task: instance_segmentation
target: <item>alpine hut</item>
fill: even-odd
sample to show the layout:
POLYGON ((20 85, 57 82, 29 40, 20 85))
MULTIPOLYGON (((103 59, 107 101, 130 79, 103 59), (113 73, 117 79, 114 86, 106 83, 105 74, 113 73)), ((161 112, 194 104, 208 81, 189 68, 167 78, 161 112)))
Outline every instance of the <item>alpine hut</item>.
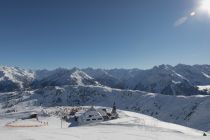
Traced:
POLYGON ((80 125, 85 124, 97 122, 101 122, 104 121, 102 114, 98 111, 92 106, 92 107, 78 117, 78 122, 80 125))

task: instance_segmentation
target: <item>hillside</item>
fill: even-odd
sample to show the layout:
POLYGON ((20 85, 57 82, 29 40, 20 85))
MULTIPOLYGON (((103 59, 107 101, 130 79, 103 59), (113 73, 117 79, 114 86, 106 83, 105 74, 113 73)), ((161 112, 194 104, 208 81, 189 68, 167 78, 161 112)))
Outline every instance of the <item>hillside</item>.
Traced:
POLYGON ((31 82, 35 79, 34 74, 35 76, 35 72, 30 70, 27 70, 16 67, 12 67, 0 66, 0 91, 3 92, 13 91, 23 89, 29 86, 30 82, 31 82))
POLYGON ((125 90, 113 89, 108 87, 94 86, 64 86, 60 87, 47 87, 33 91, 17 92, 4 93, 0 94, 0 108, 2 113, 17 112, 25 108, 32 107, 43 106, 41 107, 64 106, 72 106, 95 105, 100 106, 111 107, 114 101, 116 103, 118 108, 137 112, 152 116, 158 119, 165 121, 183 125, 189 127, 207 131, 210 130, 210 125, 209 121, 210 115, 210 97, 201 95, 191 96, 172 96, 138 91, 130 90, 125 90))
MULTIPOLYGON (((101 139, 112 140, 116 138, 124 140, 130 139, 155 140, 159 139, 164 140, 168 140, 168 137, 171 137, 172 140, 187 140, 185 139, 191 140, 195 140, 199 139, 201 140, 205 140, 209 139, 209 136, 203 137, 203 132, 198 130, 193 129, 165 122, 160 121, 152 117, 136 113, 125 111, 118 110, 120 118, 115 120, 93 124, 77 127, 68 127, 70 123, 63 122, 61 129, 60 120, 57 116, 42 117, 38 118, 42 121, 47 121, 49 125, 41 127, 35 128, 14 128, 4 127, 4 125, 12 120, 11 116, 15 117, 17 115, 23 115, 26 113, 22 112, 10 114, 10 117, 4 118, 0 120, 0 124, 1 138, 9 140, 17 139, 15 140, 32 139, 36 140, 67 139, 77 140, 88 139, 96 140, 101 139)), ((25 123, 34 123, 33 120, 25 120, 25 123)), ((49 108, 48 110, 54 111, 57 108, 49 108)), ((40 108, 37 108, 36 111, 40 111, 40 108)), ((205 134, 209 135, 208 133, 205 134)))

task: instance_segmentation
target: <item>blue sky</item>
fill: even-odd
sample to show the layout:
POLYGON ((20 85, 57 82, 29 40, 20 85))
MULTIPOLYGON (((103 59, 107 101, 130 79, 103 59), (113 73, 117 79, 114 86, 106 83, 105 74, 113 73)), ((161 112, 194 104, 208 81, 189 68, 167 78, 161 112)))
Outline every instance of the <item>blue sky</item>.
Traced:
POLYGON ((0 2, 0 65, 18 66, 26 68, 39 69, 45 68, 50 69, 61 67, 71 68, 74 67, 84 68, 88 67, 99 68, 139 68, 144 69, 153 67, 154 65, 165 64, 175 65, 179 63, 190 64, 210 64, 210 16, 206 14, 197 14, 178 26, 174 26, 177 20, 188 15, 198 6, 199 0, 106 0, 6 0, 0 2))

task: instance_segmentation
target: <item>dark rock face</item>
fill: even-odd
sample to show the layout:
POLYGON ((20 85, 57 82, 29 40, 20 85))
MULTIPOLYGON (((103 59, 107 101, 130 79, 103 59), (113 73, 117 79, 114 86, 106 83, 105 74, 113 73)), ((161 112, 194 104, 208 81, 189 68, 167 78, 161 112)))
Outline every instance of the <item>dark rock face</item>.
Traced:
POLYGON ((20 86, 16 83, 13 82, 9 80, 3 80, 5 81, 0 81, 0 92, 8 92, 18 90, 20 89, 20 86))

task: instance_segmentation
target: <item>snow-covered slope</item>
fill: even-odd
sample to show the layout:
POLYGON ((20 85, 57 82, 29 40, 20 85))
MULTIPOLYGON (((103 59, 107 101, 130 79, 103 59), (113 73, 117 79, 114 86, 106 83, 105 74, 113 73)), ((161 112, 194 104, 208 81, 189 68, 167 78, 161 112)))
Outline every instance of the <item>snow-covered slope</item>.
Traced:
POLYGON ((196 85, 210 84, 210 78, 208 77, 210 74, 210 66, 208 65, 196 65, 192 66, 180 64, 176 66, 164 65, 156 66, 151 69, 146 70, 132 69, 128 70, 122 69, 104 70, 100 69, 95 70, 93 69, 86 69, 82 70, 84 71, 102 84, 113 88, 128 89, 141 90, 151 92, 166 94, 185 95, 187 95, 206 94, 201 92, 197 89, 196 85))
MULTIPOLYGON (((205 140, 209 139, 209 136, 203 137, 203 132, 193 129, 169 123, 163 122, 151 117, 144 115, 136 113, 125 111, 119 111, 120 114, 120 118, 115 120, 94 124, 84 126, 76 127, 68 127, 69 124, 67 122, 63 122, 61 129, 60 119, 54 116, 46 117, 41 117, 40 120, 43 121, 47 121, 49 125, 47 126, 35 128, 14 128, 4 127, 5 124, 11 121, 11 119, 1 118, 0 123, 0 135, 2 139, 9 140, 24 140, 28 139, 39 140, 65 139, 78 140, 100 140, 104 139, 109 140, 117 139, 124 140, 139 140, 137 139, 146 140, 167 140, 170 138, 172 140, 205 140)), ((31 123, 28 119, 26 123, 31 123)), ((205 134, 209 135, 208 133, 205 134)), ((21 113, 24 114, 24 112, 21 113)))
POLYGON ((36 74, 37 80, 36 80, 32 83, 32 87, 35 88, 37 88, 49 86, 54 86, 71 85, 98 85, 100 84, 91 77, 82 71, 76 68, 70 70, 66 69, 64 69, 60 68, 52 71, 40 71, 36 74))
POLYGON ((198 89, 202 91, 207 91, 210 95, 210 85, 204 85, 202 86, 198 86, 198 89))
POLYGON ((30 84, 30 82, 34 80, 34 73, 33 71, 21 69, 17 67, 10 67, 0 66, 0 91, 4 91, 3 92, 7 91, 11 91, 15 90, 22 89, 30 84))
POLYGON ((113 89, 112 88, 97 86, 64 86, 60 87, 47 87, 33 91, 5 93, 0 95, 0 106, 2 113, 18 111, 28 107, 37 106, 49 107, 56 106, 69 106, 92 105, 96 105, 110 107, 112 106, 113 102, 116 102, 118 108, 138 112, 149 115, 164 121, 171 122, 202 130, 210 130, 210 97, 201 95, 193 96, 172 96, 138 91, 113 89))
POLYGON ((45 70, 29 71, 18 68, 8 67, 0 67, 0 92, 10 91, 14 91, 18 89, 27 88, 35 89, 44 87, 49 86, 77 85, 100 85, 108 86, 114 88, 124 89, 139 90, 143 91, 159 93, 169 95, 191 95, 206 94, 205 91, 198 90, 197 85, 210 85, 210 65, 196 65, 192 66, 180 64, 176 66, 164 65, 156 66, 151 69, 146 70, 132 69, 114 69, 108 70, 87 68, 89 69, 80 69, 76 68, 70 69, 64 69, 60 68, 55 70, 45 70))

